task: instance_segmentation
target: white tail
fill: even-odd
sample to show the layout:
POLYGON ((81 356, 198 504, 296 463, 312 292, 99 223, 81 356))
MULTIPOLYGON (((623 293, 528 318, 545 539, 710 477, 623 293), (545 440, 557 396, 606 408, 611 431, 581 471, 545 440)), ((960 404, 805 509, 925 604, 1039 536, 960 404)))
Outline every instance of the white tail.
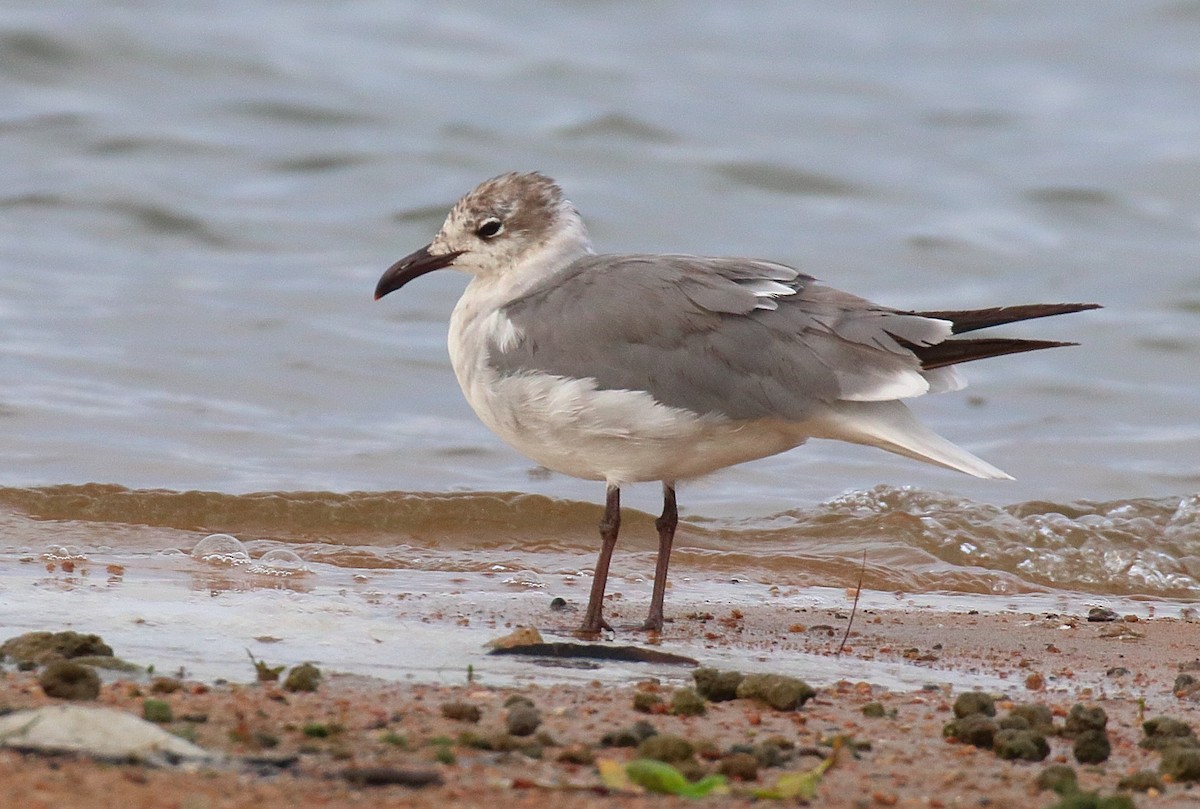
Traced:
POLYGON ((826 438, 873 446, 917 460, 951 469, 981 478, 996 479, 1013 479, 1010 475, 957 446, 919 423, 900 401, 864 402, 843 400, 837 402, 825 413, 804 424, 805 432, 815 438, 826 438))

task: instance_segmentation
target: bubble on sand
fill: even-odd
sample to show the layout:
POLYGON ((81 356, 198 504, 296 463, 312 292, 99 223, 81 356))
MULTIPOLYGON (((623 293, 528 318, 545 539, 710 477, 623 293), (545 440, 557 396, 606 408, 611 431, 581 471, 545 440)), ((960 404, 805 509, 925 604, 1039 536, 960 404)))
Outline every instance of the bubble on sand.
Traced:
POLYGON ((43 554, 43 558, 53 561, 84 560, 88 557, 78 547, 71 545, 62 545, 54 544, 49 546, 43 554))
POLYGON ((531 570, 521 570, 515 572, 510 576, 503 579, 503 584, 514 585, 534 589, 538 589, 545 588, 545 584, 537 573, 531 570))
POLYGON ((264 575, 283 576, 302 575, 311 572, 304 560, 296 553, 287 549, 273 549, 257 559, 249 569, 252 573, 264 575))
POLYGON ((227 534, 213 534, 206 537, 196 544, 191 553, 193 559, 211 564, 233 566, 246 564, 250 563, 250 558, 243 544, 236 538, 227 534))

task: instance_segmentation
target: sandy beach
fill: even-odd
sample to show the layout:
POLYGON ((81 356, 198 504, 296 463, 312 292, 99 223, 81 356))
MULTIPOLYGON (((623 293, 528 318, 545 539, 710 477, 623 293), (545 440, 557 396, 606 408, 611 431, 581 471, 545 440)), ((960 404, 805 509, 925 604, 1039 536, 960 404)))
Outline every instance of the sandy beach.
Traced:
MULTIPOLYGON (((693 778, 720 770, 753 780, 730 782, 727 793, 698 799, 716 805, 745 803, 788 773, 810 772, 839 749, 810 803, 830 807, 1049 807, 1061 798, 1039 787, 1039 776, 1054 764, 1073 767, 1080 790, 1104 797, 1127 792, 1138 807, 1193 807, 1200 796, 1189 783, 1142 773, 1149 791, 1135 791, 1121 781, 1144 770, 1161 775, 1162 753, 1141 747, 1144 720, 1163 715, 1197 726, 1200 715, 1185 673, 1197 667, 1200 624, 1185 617, 1109 615, 1107 621, 1089 621, 1087 614, 1008 611, 985 613, 865 608, 858 611, 841 662, 851 668, 888 661, 928 671, 924 687, 890 689, 851 677, 815 685, 817 695, 796 710, 779 710, 752 698, 706 703, 703 716, 671 715, 672 699, 691 679, 687 665, 674 678, 652 677, 626 685, 560 681, 552 666, 528 685, 489 685, 485 671, 471 682, 394 682, 325 670, 314 693, 287 691, 280 683, 256 682, 249 661, 240 682, 106 675, 97 702, 142 716, 147 698, 167 703, 172 719, 162 725, 209 750, 231 754, 229 765, 162 768, 3 751, 0 763, 6 805, 25 807, 263 807, 382 805, 413 806, 501 806, 682 805, 686 798, 605 787, 599 762, 627 763, 637 756, 634 747, 604 746, 603 736, 647 721, 658 734, 679 736, 695 751, 677 766, 693 778), (942 736, 964 689, 952 684, 965 676, 992 682, 998 721, 1016 705, 1034 703, 1048 707, 1055 725, 1046 759, 1039 762, 1002 760, 995 752, 942 736), (1061 735, 1074 705, 1104 708, 1112 754, 1100 763, 1078 764, 1072 740, 1061 735), (514 694, 531 701, 540 720, 527 736, 509 735, 514 694), (407 778, 430 779, 427 786, 368 785, 407 778)), ((684 639, 760 662, 756 669, 802 676, 806 663, 835 655, 848 618, 846 610, 766 608, 678 614, 654 650, 667 651, 684 639)), ((10 659, 0 680, 0 706, 11 711, 53 703, 38 683, 38 671, 18 672, 10 659)), ((645 636, 618 628, 616 643, 645 644, 645 636)), ((455 643, 454 625, 441 625, 447 644, 455 643)))

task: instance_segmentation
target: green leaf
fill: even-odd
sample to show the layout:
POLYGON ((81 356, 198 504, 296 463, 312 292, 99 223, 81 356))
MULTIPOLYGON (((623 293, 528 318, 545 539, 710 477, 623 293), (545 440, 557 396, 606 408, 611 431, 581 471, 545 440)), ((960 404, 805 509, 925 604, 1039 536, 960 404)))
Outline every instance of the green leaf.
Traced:
POLYGON ((724 794, 727 790, 725 777, 720 775, 710 775, 694 783, 688 781, 682 773, 670 764, 651 759, 636 759, 625 766, 625 773, 630 781, 652 792, 677 795, 693 798, 705 797, 710 794, 724 794))
POLYGON ((757 798, 784 800, 797 798, 808 800, 814 799, 824 773, 834 765, 841 747, 840 740, 835 742, 833 753, 810 770, 782 774, 773 787, 755 790, 752 794, 757 798))

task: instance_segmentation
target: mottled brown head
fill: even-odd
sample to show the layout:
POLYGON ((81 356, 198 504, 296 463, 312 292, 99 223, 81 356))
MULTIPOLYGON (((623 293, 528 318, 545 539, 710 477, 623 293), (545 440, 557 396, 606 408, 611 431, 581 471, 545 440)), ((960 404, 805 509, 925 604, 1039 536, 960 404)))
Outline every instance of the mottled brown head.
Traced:
POLYGON ((480 278, 515 272, 536 274, 549 266, 559 266, 590 251, 586 230, 577 212, 554 181, 543 174, 510 172, 486 181, 462 198, 453 206, 440 230, 430 244, 398 262, 385 272, 376 289, 377 300, 424 273, 451 266, 480 278))

